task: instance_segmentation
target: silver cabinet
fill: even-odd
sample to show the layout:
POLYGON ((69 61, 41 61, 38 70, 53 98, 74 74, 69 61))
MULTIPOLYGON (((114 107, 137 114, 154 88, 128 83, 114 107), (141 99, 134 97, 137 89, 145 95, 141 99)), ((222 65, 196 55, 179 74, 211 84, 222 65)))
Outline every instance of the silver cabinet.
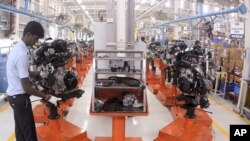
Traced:
POLYGON ((94 89, 92 98, 91 111, 93 113, 147 113, 147 102, 146 97, 145 86, 143 82, 143 77, 144 73, 143 62, 144 60, 143 51, 135 50, 96 50, 94 54, 95 59, 94 66, 94 89))

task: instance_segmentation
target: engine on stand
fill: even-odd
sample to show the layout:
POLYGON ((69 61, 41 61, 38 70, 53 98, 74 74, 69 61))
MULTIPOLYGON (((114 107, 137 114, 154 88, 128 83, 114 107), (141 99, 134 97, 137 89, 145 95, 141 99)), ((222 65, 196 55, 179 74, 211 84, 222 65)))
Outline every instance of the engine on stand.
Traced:
POLYGON ((161 56, 165 56, 164 60, 166 60, 167 65, 168 63, 167 74, 168 82, 171 82, 173 74, 172 73, 173 71, 171 67, 173 66, 176 61, 180 61, 183 60, 188 62, 193 65, 196 69, 198 69, 200 73, 205 77, 203 78, 207 80, 205 81, 211 83, 214 81, 214 77, 213 76, 212 71, 207 71, 216 69, 217 66, 215 62, 212 58, 211 52, 210 51, 206 51, 206 49, 200 45, 200 41, 196 40, 194 45, 190 45, 189 47, 184 43, 183 43, 176 45, 171 46, 173 47, 168 48, 164 55, 161 56))
POLYGON ((183 108, 188 110, 185 116, 185 117, 190 118, 195 118, 195 109, 199 104, 201 108, 208 108, 210 104, 208 99, 207 96, 209 89, 208 87, 209 85, 201 71, 194 65, 186 61, 180 60, 182 61, 176 61, 174 64, 174 77, 173 84, 177 86, 181 91, 182 92, 181 94, 176 96, 176 99, 185 101, 185 104, 182 105, 183 108))
POLYGON ((36 72, 40 72, 40 76, 34 78, 33 77, 31 81, 34 87, 43 93, 52 95, 58 98, 57 105, 43 99, 40 101, 44 104, 37 105, 33 110, 35 121, 41 123, 46 123, 36 128, 38 139, 40 141, 46 141, 50 140, 57 141, 80 141, 78 140, 87 141, 91 141, 87 136, 87 132, 82 130, 82 129, 62 118, 67 113, 70 105, 71 107, 73 98, 77 98, 81 97, 84 91, 78 88, 78 78, 77 74, 74 69, 67 69, 66 65, 69 59, 79 55, 77 51, 76 44, 72 42, 67 42, 64 40, 53 40, 55 41, 41 43, 37 49, 31 48, 30 51, 30 71, 36 72))
POLYGON ((76 48, 69 43, 63 40, 56 40, 54 41, 49 43, 47 42, 40 44, 39 48, 35 49, 30 49, 30 70, 33 71, 40 71, 40 77, 33 79, 32 81, 36 88, 39 90, 49 94, 61 94, 65 92, 66 91, 72 90, 76 88, 78 83, 77 77, 77 73, 73 70, 67 70, 65 66, 67 62, 68 59, 77 56, 76 48))
POLYGON ((166 72, 169 84, 170 83, 181 92, 177 95, 176 90, 171 92, 176 93, 175 98, 178 101, 173 104, 171 108, 171 112, 175 120, 160 130, 158 137, 154 140, 157 141, 168 139, 178 141, 199 141, 204 140, 211 141, 213 138, 211 134, 212 119, 208 116, 207 111, 203 110, 209 107, 210 105, 208 98, 208 93, 211 88, 211 82, 209 78, 205 74, 207 73, 206 69, 208 61, 213 60, 209 57, 209 53, 202 48, 197 44, 189 47, 183 43, 177 44, 165 50, 164 55, 161 55, 167 64, 166 72))

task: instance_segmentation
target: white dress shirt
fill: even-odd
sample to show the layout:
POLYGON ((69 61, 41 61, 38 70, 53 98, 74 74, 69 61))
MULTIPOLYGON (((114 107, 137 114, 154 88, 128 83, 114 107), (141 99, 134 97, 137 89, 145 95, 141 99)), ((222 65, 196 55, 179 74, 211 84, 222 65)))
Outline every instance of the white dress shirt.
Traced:
POLYGON ((14 47, 10 53, 8 57, 7 64, 7 77, 8 83, 7 94, 10 96, 12 96, 20 94, 24 94, 25 92, 21 84, 21 78, 25 78, 29 77, 29 71, 28 73, 29 63, 29 51, 27 47, 23 41, 21 39, 14 47))

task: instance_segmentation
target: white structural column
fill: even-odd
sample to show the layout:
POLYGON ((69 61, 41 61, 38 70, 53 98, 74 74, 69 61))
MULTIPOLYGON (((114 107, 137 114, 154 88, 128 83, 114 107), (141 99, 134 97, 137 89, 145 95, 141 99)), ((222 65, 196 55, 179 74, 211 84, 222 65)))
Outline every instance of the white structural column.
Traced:
POLYGON ((245 104, 246 100, 247 90, 246 92, 247 86, 247 82, 246 84, 245 80, 250 80, 250 39, 249 41, 250 35, 250 26, 249 28, 250 22, 250 0, 245 0, 244 2, 248 9, 247 13, 244 15, 245 19, 245 42, 246 56, 244 60, 243 72, 242 76, 240 92, 238 103, 236 108, 235 111, 241 114, 243 114, 243 108, 245 104))
POLYGON ((115 15, 115 1, 113 0, 107 0, 106 7, 106 17, 107 21, 106 28, 106 33, 108 33, 108 35, 106 35, 106 40, 107 44, 115 45, 113 44, 115 44, 117 40, 116 39, 116 22, 114 21, 117 21, 115 15))
MULTIPOLYGON (((175 0, 174 2, 174 6, 175 20, 178 19, 178 15, 179 11, 178 11, 180 7, 181 1, 182 0, 175 0)), ((174 30, 174 35, 175 39, 179 39, 179 33, 178 35, 179 29, 178 23, 176 23, 174 30)))
POLYGON ((124 50, 125 48, 126 36, 125 27, 126 21, 125 23, 125 18, 126 14, 125 16, 126 8, 125 10, 126 2, 125 0, 117 0, 117 49, 119 49, 124 50))
POLYGON ((134 37, 135 19, 135 15, 134 17, 135 13, 134 15, 135 12, 134 7, 135 3, 134 0, 128 0, 127 3, 127 15, 126 18, 127 16, 126 24, 127 22, 126 28, 127 33, 126 31, 126 33, 127 37, 126 35, 127 39, 126 40, 127 44, 128 44, 132 47, 133 47, 135 38, 134 37))

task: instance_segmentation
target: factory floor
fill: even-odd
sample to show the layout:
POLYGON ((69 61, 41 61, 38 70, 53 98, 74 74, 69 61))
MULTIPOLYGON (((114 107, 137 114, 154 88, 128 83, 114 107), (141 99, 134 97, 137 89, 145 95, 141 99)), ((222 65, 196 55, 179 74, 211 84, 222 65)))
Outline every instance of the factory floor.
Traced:
MULTIPOLYGON (((83 83, 82 88, 86 93, 80 98, 75 100, 73 106, 71 107, 66 119, 84 130, 87 130, 88 136, 92 141, 98 136, 111 136, 112 132, 112 118, 110 117, 91 116, 89 113, 90 103, 90 99, 92 94, 93 88, 93 72, 91 68, 88 74, 83 83)), ((147 89, 148 102, 149 106, 149 116, 131 117, 126 118, 126 136, 137 137, 142 137, 143 141, 153 141, 157 137, 159 130, 171 122, 173 119, 169 110, 161 104, 151 92, 147 89)), ((231 101, 225 100, 219 96, 210 95, 209 97, 211 105, 208 110, 214 113, 209 115, 213 118, 213 127, 212 134, 214 138, 214 141, 229 141, 229 125, 234 124, 250 124, 250 121, 245 118, 240 117, 238 114, 234 113, 232 109, 236 106, 231 103, 231 101)), ((14 124, 13 113, 11 108, 8 103, 1 101, 0 104, 0 141, 15 141, 14 130, 14 124)), ((39 98, 34 97, 31 97, 33 101, 39 98)), ((34 102, 33 106, 40 103, 38 102, 34 102)))

